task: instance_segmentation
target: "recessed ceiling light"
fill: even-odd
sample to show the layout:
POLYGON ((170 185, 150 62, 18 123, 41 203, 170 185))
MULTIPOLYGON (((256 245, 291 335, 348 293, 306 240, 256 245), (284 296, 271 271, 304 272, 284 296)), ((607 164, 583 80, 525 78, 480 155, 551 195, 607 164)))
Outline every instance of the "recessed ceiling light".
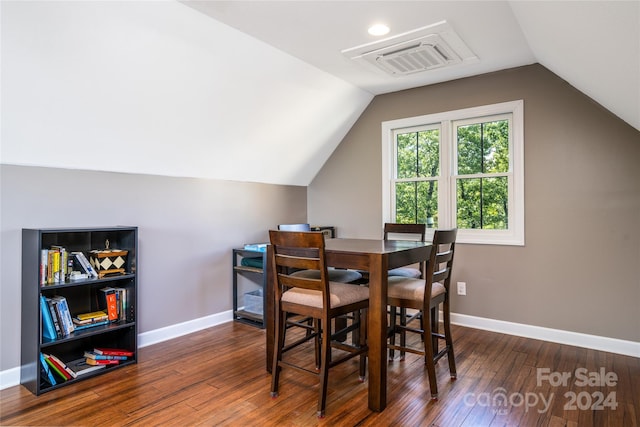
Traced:
POLYGON ((375 24, 368 29, 368 33, 371 35, 377 36, 381 36, 386 34, 389 33, 390 29, 386 25, 382 24, 375 24))

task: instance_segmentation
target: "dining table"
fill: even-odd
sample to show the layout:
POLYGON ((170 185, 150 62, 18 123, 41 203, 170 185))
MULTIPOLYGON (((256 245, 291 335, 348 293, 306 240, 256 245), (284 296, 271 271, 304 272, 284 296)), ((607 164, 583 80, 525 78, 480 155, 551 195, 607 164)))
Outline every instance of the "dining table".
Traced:
MULTIPOLYGON (((385 409, 387 402, 387 298, 388 270, 417 263, 428 259, 432 243, 406 240, 387 240, 344 238, 335 238, 325 240, 325 258, 329 267, 368 271, 369 303, 367 340, 369 349, 368 354, 368 407, 373 411, 379 412, 385 409)), ((266 368, 269 373, 272 369, 275 325, 274 275, 271 266, 271 262, 267 261, 266 302, 265 324, 266 332, 266 368)), ((271 260, 272 254, 270 244, 267 248, 267 260, 271 260)))

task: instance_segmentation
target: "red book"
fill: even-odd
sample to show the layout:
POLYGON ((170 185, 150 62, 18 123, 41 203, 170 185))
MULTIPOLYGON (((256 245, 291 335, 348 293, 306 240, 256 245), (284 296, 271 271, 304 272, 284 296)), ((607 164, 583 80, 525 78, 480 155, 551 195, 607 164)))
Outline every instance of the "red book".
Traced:
POLYGON ((86 363, 90 365, 112 365, 119 364, 121 360, 105 359, 100 359, 98 360, 90 358, 86 358, 86 363))
POLYGON ((104 288, 99 290, 102 292, 100 308, 101 309, 107 312, 108 318, 110 321, 114 321, 118 320, 118 314, 117 297, 114 288, 104 288))
POLYGON ((63 366, 62 366, 53 358, 49 355, 44 354, 47 363, 61 376, 67 380, 71 379, 72 377, 66 370, 63 366))
POLYGON ((134 355, 134 353, 135 352, 122 349, 108 348, 94 348, 94 353, 101 355, 123 356, 128 356, 130 357, 134 355))

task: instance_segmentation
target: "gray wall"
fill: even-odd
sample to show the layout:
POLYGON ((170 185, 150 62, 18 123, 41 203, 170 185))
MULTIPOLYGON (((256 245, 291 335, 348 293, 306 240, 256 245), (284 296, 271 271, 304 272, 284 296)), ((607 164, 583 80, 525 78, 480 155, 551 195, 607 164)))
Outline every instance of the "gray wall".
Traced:
POLYGON ((139 226, 139 332, 145 332, 226 311, 232 308, 231 249, 247 243, 263 242, 268 239, 268 229, 285 222, 305 222, 307 215, 306 187, 272 185, 200 179, 0 165, 0 215, 1 220, 0 259, 0 371, 20 365, 21 228, 88 227, 126 225, 139 226))
POLYGON ((337 223, 342 237, 382 237, 381 169, 381 122, 390 120, 520 99, 524 99, 525 123, 525 246, 459 245, 453 281, 467 281, 467 296, 452 296, 452 310, 456 313, 640 342, 640 133, 610 113, 538 64, 376 97, 308 188, 308 210, 311 223, 337 223))

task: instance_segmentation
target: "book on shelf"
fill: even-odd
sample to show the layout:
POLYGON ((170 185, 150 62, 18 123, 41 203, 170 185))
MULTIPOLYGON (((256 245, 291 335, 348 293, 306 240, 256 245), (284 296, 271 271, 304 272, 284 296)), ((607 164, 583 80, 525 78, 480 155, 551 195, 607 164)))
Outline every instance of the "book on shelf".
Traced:
POLYGON ((107 312, 108 318, 111 321, 118 321, 118 308, 116 290, 110 287, 106 287, 99 290, 98 292, 99 308, 107 312))
POLYGON ((47 285, 53 285, 59 283, 59 266, 60 252, 55 249, 48 249, 47 270, 47 285))
POLYGON ((124 349, 112 348, 94 348, 93 352, 98 355, 105 355, 124 356, 128 356, 130 357, 134 355, 134 353, 135 352, 124 349))
POLYGON ((78 377, 87 374, 94 371, 106 368, 106 365, 91 365, 86 362, 86 358, 76 359, 71 361, 67 363, 67 367, 75 372, 77 378, 78 377))
POLYGON ((89 351, 85 351, 84 353, 84 357, 96 360, 127 360, 128 356, 122 355, 114 355, 96 354, 95 352, 89 351))
POLYGON ((57 337, 58 338, 62 338, 64 335, 62 331, 56 310, 54 302, 49 298, 45 298, 45 300, 46 304, 51 316, 57 337))
POLYGON ((62 331, 64 336, 67 336, 73 332, 75 328, 68 305, 66 298, 60 295, 56 295, 50 299, 54 301, 56 312, 58 315, 58 320, 62 331))
POLYGON ((89 261, 86 257, 83 252, 75 251, 71 253, 75 258, 77 262, 82 269, 82 272, 88 274, 90 278, 97 278, 98 274, 91 265, 89 261))
POLYGON ((108 319, 100 321, 99 321, 92 323, 77 325, 75 325, 74 330, 74 332, 82 331, 88 329, 99 326, 107 325, 111 323, 108 319))
POLYGON ((75 324, 85 324, 108 319, 108 314, 104 311, 101 310, 97 311, 90 312, 77 314, 73 319, 75 324))
POLYGON ((47 272, 48 257, 49 251, 46 249, 42 249, 40 252, 40 268, 39 272, 40 276, 40 285, 45 287, 48 283, 47 272))
POLYGON ((54 361, 57 365, 61 367, 69 374, 71 378, 76 378, 76 373, 69 368, 65 362, 64 362, 56 356, 52 354, 49 354, 48 357, 54 361))
POLYGON ((57 384, 57 382, 54 376, 48 363, 46 362, 45 357, 43 353, 40 353, 40 363, 43 376, 48 383, 52 386, 57 384))
POLYGON ((53 255, 53 283, 55 284, 64 283, 68 276, 68 253, 65 247, 58 245, 52 245, 50 251, 53 255))
POLYGON ((50 355, 44 354, 45 361, 49 365, 53 372, 55 372, 58 376, 63 382, 68 380, 72 378, 72 377, 65 369, 65 368, 58 364, 55 360, 50 357, 50 355))
POLYGON ((42 320, 42 336, 50 340, 54 340, 58 338, 53 321, 52 315, 46 298, 42 295, 40 295, 41 316, 42 320))
POLYGON ((125 288, 116 287, 118 288, 111 288, 114 290, 116 297, 117 320, 124 321, 131 320, 132 316, 129 313, 131 305, 130 303, 131 293, 125 288))
POLYGON ((99 359, 86 358, 85 360, 87 364, 96 366, 101 365, 116 365, 120 363, 120 360, 110 359, 111 360, 106 360, 102 359, 98 360, 99 359))

